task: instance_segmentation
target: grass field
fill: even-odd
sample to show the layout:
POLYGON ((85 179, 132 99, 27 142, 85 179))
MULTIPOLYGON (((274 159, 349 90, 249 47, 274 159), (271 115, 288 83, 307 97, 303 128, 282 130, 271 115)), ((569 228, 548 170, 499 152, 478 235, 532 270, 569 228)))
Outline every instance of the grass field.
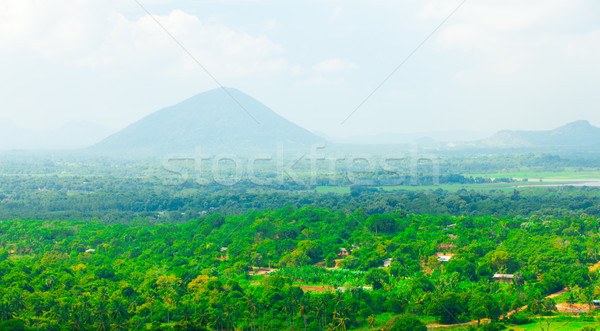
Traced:
MULTIPOLYGON (((568 330, 580 330, 585 327, 591 326, 600 328, 600 322, 568 321, 552 321, 549 326, 549 331, 568 330)), ((544 319, 538 322, 522 325, 507 325, 504 330, 524 331, 537 330, 547 330, 548 326, 544 319)), ((466 326, 459 326, 451 327, 451 326, 440 328, 433 328, 433 330, 452 331, 472 330, 475 325, 466 326)))
MULTIPOLYGON (((549 327, 549 330, 580 330, 587 326, 598 327, 600 324, 597 322, 590 322, 568 321, 552 321, 549 327)), ((547 325, 545 321, 523 325, 517 326, 511 326, 506 329, 512 329, 516 331, 527 330, 540 330, 541 326, 543 330, 547 330, 547 325)))
POLYGON ((582 169, 578 168, 566 168, 562 171, 552 172, 525 171, 519 172, 495 173, 487 174, 469 174, 467 176, 489 178, 516 178, 539 179, 600 179, 600 168, 586 168, 582 169))
MULTIPOLYGON (((463 189, 479 191, 487 191, 492 190, 511 191, 516 188, 523 189, 569 185, 583 185, 583 179, 588 179, 592 182, 600 182, 600 168, 566 168, 562 171, 554 172, 543 172, 529 171, 504 173, 482 174, 466 174, 465 176, 489 178, 510 178, 529 179, 525 182, 499 183, 471 184, 451 184, 420 186, 391 186, 377 187, 386 191, 405 190, 420 191, 440 189, 453 192, 463 189)), ((325 193, 346 194, 350 193, 350 187, 346 186, 320 186, 315 188, 317 193, 325 193)))

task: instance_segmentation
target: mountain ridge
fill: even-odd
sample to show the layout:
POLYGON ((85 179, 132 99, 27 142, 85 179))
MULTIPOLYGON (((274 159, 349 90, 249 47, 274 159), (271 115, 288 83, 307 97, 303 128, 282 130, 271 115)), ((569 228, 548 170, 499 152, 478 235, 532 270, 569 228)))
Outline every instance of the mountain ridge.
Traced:
POLYGON ((532 131, 520 130, 502 130, 490 137, 479 141, 478 144, 483 146, 507 148, 514 148, 557 147, 577 147, 596 146, 600 145, 600 128, 593 126, 588 120, 577 120, 551 130, 532 131))

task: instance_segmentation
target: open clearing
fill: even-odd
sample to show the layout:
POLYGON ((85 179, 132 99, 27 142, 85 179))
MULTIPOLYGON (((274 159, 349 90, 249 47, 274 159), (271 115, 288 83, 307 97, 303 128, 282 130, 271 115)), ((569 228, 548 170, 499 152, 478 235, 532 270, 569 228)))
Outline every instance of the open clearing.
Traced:
MULTIPOLYGON (((564 322, 566 321, 555 321, 550 324, 549 330, 580 330, 586 326, 590 326, 594 327, 598 326, 598 322, 588 322, 570 321, 564 322)), ((534 323, 518 326, 511 326, 510 328, 516 331, 521 330, 540 330, 540 326, 543 326, 543 329, 546 330, 547 325, 544 321, 540 322, 534 323)))

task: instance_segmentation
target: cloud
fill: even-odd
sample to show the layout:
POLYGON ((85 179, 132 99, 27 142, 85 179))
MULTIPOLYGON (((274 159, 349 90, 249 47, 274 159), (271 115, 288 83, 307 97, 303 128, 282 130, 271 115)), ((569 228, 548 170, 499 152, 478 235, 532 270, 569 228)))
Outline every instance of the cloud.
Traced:
MULTIPOLYGON (((133 20, 115 10, 110 6, 123 1, 108 1, 107 5, 97 1, 58 0, 50 2, 41 2, 29 0, 6 0, 0 3, 0 47, 6 51, 19 52, 34 52, 44 57, 77 67, 87 67, 117 70, 124 68, 146 68, 154 71, 178 75, 189 73, 198 68, 197 63, 177 45, 161 27, 148 14, 133 20)), ((155 15, 156 19, 204 66, 213 74, 228 77, 235 77, 255 75, 263 76, 292 70, 283 56, 284 50, 282 46, 273 42, 263 35, 253 35, 240 29, 214 21, 203 22, 198 17, 180 10, 173 10, 167 15, 155 15)))
MULTIPOLYGON (((539 23, 543 22, 549 18, 563 15, 567 12, 581 8, 586 0, 531 0, 526 2, 515 0, 493 1, 485 1, 466 2, 459 9, 454 16, 457 20, 467 21, 487 30, 504 31, 521 31, 524 29, 532 27, 539 23)), ((454 10, 463 0, 446 1, 448 0, 431 0, 424 7, 419 16, 421 18, 430 18, 437 19, 444 18, 454 10)))
POLYGON ((103 22, 101 18, 108 13, 105 7, 96 2, 64 0, 57 0, 52 2, 23 0, 5 0, 0 3, 0 44, 5 52, 15 52, 27 50, 39 53, 47 57, 65 56, 84 49, 95 42, 97 30, 102 29, 103 22))
MULTIPOLYGON (((489 74, 511 75, 515 77, 524 74, 530 75, 549 70, 570 70, 571 64, 564 65, 567 56, 597 54, 597 38, 593 31, 580 31, 590 28, 581 23, 581 19, 587 16, 585 12, 590 10, 591 2, 587 0, 534 0, 525 2, 512 0, 498 2, 492 1, 466 2, 437 36, 433 47, 440 53, 456 53, 470 59, 463 64, 469 64, 469 68, 463 68, 461 75, 464 79, 470 70, 472 76, 494 78, 489 74)), ((459 3, 435 0, 428 3, 420 14, 421 19, 440 19, 449 13, 459 3)), ((591 62, 591 56, 586 58, 591 62)))
POLYGON ((354 69, 358 67, 356 63, 349 61, 345 61, 338 58, 332 58, 323 61, 313 66, 313 70, 317 72, 323 72, 321 73, 340 71, 354 69))
POLYGON ((566 46, 566 52, 567 56, 576 60, 583 60, 590 61, 593 63, 599 64, 598 63, 597 59, 600 58, 600 29, 589 32, 584 35, 574 37, 570 39, 566 46))

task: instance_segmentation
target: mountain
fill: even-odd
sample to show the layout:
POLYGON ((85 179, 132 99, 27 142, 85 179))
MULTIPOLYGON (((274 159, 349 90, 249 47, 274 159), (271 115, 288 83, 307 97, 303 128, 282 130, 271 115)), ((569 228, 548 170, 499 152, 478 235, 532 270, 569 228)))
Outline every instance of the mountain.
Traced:
POLYGON ((588 121, 580 120, 565 125, 552 130, 540 131, 520 131, 504 130, 497 133, 491 137, 477 142, 481 146, 507 148, 538 148, 542 147, 563 148, 590 147, 596 147, 600 145, 600 128, 591 125, 588 121))
POLYGON ((97 152, 148 154, 153 155, 194 152, 198 150, 213 153, 232 153, 268 151, 275 151, 279 143, 286 149, 303 148, 324 140, 299 126, 285 119, 255 99, 234 88, 218 88, 194 96, 180 103, 154 112, 89 148, 97 152))
POLYGON ((4 119, 0 119, 0 150, 26 149, 24 150, 69 149, 84 148, 105 138, 116 131, 116 130, 96 124, 85 122, 69 123, 61 127, 54 129, 35 129, 22 127, 9 120, 4 119))

